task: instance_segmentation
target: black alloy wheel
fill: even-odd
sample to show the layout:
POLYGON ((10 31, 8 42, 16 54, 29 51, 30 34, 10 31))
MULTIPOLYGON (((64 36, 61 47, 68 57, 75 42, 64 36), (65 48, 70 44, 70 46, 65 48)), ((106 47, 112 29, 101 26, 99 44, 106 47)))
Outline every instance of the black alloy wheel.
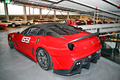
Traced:
POLYGON ((46 50, 42 48, 39 48, 37 51, 37 60, 41 68, 45 70, 51 70, 53 65, 52 66, 52 61, 50 56, 46 50))
POLYGON ((11 37, 9 36, 8 40, 9 38, 9 45, 12 50, 14 48, 14 44, 11 37))

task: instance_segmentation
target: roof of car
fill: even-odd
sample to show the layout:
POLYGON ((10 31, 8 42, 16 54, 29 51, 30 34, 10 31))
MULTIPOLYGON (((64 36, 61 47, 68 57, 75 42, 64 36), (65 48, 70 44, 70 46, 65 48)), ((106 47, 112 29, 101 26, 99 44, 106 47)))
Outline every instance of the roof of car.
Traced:
POLYGON ((60 35, 66 35, 74 33, 79 33, 75 30, 73 30, 75 29, 69 26, 65 26, 68 24, 62 23, 52 22, 50 23, 45 23, 33 25, 30 27, 28 28, 39 28, 45 30, 47 32, 52 32, 53 36, 55 36, 60 38, 64 38, 64 37, 60 35), (69 32, 66 32, 64 29, 70 30, 68 29, 72 28, 73 29, 69 32), (65 34, 63 34, 60 30, 64 30, 63 31, 67 33, 65 34), (54 30, 52 30, 58 27, 58 29, 61 29, 56 31, 54 30))
POLYGON ((65 38, 64 37, 51 30, 48 28, 46 27, 53 25, 60 25, 65 23, 60 23, 52 22, 50 23, 45 23, 33 25, 30 27, 28 28, 32 28, 37 27, 43 29, 47 32, 51 31, 52 32, 54 36, 61 38, 65 38))

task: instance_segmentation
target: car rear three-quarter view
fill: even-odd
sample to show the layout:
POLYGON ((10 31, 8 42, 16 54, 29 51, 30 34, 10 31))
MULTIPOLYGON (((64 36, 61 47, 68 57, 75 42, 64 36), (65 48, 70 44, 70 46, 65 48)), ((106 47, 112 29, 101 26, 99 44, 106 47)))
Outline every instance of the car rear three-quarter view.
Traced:
POLYGON ((53 72, 58 74, 65 75, 70 75, 78 73, 81 73, 82 68, 83 68, 89 69, 90 65, 90 62, 96 63, 99 58, 100 58, 101 52, 101 46, 99 38, 95 35, 97 35, 97 33, 92 34, 81 30, 82 31, 78 31, 73 28, 73 27, 66 24, 60 23, 42 23, 44 24, 31 25, 33 26, 29 27, 22 32, 12 33, 11 32, 8 36, 8 41, 10 48, 14 48, 22 52, 26 55, 30 57, 32 59, 37 63, 38 61, 38 63, 42 69, 47 70, 49 70, 53 68, 53 72))

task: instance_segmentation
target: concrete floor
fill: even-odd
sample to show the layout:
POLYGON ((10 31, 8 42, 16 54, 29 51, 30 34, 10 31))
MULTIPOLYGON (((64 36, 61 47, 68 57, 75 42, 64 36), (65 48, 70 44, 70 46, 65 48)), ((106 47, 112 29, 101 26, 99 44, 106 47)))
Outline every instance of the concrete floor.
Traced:
POLYGON ((0 31, 0 80, 120 80, 120 65, 117 64, 106 59, 102 57, 101 58, 98 62, 97 64, 93 64, 92 62, 89 70, 83 69, 81 74, 77 74, 72 76, 64 76, 58 75, 53 73, 53 70, 47 71, 42 70, 37 63, 36 63, 30 59, 25 56, 21 53, 14 49, 10 49, 8 45, 7 39, 7 35, 11 32, 14 32, 23 30, 23 28, 18 28, 16 29, 4 31, 0 31))

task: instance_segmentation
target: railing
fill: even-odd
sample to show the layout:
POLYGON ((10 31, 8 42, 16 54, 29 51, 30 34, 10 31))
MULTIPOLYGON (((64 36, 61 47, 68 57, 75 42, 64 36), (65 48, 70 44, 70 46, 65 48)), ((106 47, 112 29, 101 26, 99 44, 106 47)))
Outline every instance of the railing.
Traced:
POLYGON ((114 24, 102 24, 88 25, 81 25, 77 27, 80 28, 81 28, 87 31, 88 32, 94 33, 98 31, 96 30, 99 29, 99 33, 109 32, 120 31, 120 23, 116 23, 114 24))

